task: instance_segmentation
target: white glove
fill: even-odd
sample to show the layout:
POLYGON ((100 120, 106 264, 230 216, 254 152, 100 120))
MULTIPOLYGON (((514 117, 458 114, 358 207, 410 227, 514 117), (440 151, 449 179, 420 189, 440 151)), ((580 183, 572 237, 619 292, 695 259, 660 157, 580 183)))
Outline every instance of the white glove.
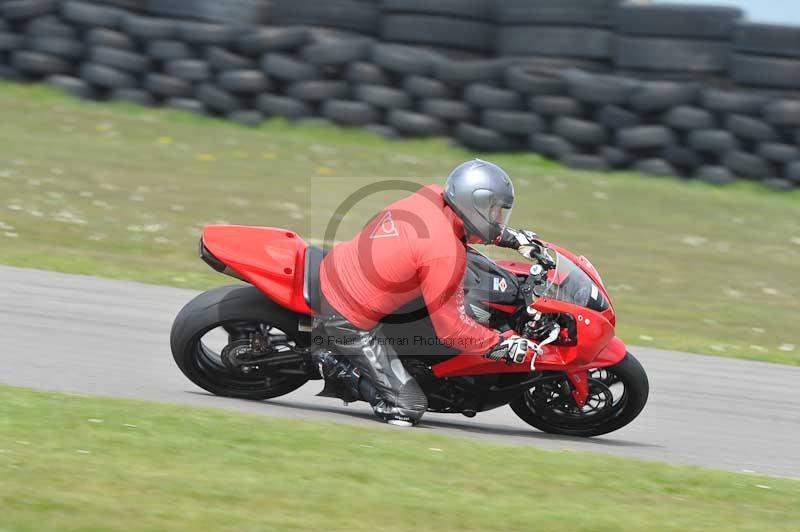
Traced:
POLYGON ((506 228, 509 233, 516 241, 516 249, 521 255, 527 259, 531 258, 530 252, 532 251, 533 247, 537 245, 535 243, 538 237, 536 233, 526 230, 513 230, 506 228))
POLYGON ((528 340, 519 336, 514 335, 504 339, 485 355, 486 358, 497 361, 504 361, 509 364, 514 363, 520 364, 524 362, 528 351, 528 340))

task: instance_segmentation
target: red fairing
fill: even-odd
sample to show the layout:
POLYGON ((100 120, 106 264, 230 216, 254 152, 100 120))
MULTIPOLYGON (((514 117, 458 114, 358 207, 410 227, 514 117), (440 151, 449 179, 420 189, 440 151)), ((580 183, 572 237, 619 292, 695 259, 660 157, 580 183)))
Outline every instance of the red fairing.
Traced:
POLYGON ((439 378, 462 376, 472 376, 505 373, 526 373, 530 372, 530 364, 529 360, 531 355, 529 352, 528 358, 525 363, 519 364, 510 364, 500 361, 492 361, 480 355, 460 355, 436 364, 431 367, 434 375, 439 378))
POLYGON ((611 339, 608 345, 604 348, 590 364, 586 364, 584 369, 606 367, 612 366, 622 361, 626 354, 627 350, 626 346, 622 340, 616 336, 611 339))
POLYGON ((218 259, 279 304, 289 309, 305 314, 315 313, 306 303, 303 294, 304 270, 304 260, 307 243, 294 232, 278 228, 223 225, 211 225, 204 228, 202 237, 204 246, 218 259))
MULTIPOLYGON (((574 356, 570 351, 575 348, 556 346, 545 346, 545 353, 536 359, 535 369, 539 371, 567 371, 571 373, 579 373, 591 369, 612 366, 622 361, 626 354, 626 345, 617 337, 613 337, 606 346, 598 352, 596 358, 584 363, 577 363, 574 356)), ((440 378, 449 377, 483 375, 503 373, 526 373, 530 371, 530 362, 534 355, 532 350, 523 364, 514 364, 510 365, 503 362, 491 361, 481 356, 475 355, 471 356, 461 355, 436 364, 432 368, 434 375, 440 378)))
POLYGON ((548 365, 560 366, 569 365, 580 365, 592 362, 614 337, 614 327, 605 316, 605 312, 601 313, 576 305, 548 298, 540 298, 533 304, 533 308, 543 313, 560 313, 569 314, 576 320, 578 342, 575 346, 558 346, 550 345, 546 346, 543 354, 537 361, 536 368, 549 369, 548 365))
MULTIPOLYGON (((625 346, 614 334, 614 327, 607 317, 608 310, 602 313, 564 302, 540 297, 532 306, 537 310, 544 313, 564 313, 572 315, 576 319, 578 342, 575 346, 546 345, 541 356, 536 358, 535 369, 539 371, 559 371, 578 372, 591 368, 605 367, 616 364, 625 357, 625 346)), ((531 370, 530 363, 534 356, 534 352, 530 351, 525 363, 509 365, 503 362, 491 361, 479 356, 458 356, 432 366, 434 375, 440 378, 501 373, 525 373, 531 370)))

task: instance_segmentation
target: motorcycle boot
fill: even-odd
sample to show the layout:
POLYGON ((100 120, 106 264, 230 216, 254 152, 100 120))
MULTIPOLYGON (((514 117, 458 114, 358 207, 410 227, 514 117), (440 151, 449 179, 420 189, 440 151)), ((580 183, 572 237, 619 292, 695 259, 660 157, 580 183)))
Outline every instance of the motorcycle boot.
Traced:
POLYGON ((329 350, 317 350, 312 353, 312 359, 324 381, 324 388, 316 396, 340 398, 346 403, 362 400, 359 389, 360 371, 345 360, 338 360, 329 350))

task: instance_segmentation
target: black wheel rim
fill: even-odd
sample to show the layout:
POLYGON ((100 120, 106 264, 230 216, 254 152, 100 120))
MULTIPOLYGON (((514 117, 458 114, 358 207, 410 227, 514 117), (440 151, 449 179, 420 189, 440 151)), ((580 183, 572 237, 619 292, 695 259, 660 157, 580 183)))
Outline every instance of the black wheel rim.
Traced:
POLYGON ((203 379, 236 394, 262 393, 291 381, 295 376, 269 371, 261 365, 255 364, 247 371, 226 365, 223 360, 223 346, 249 332, 260 331, 269 335, 271 351, 275 355, 299 351, 297 340, 276 327, 264 322, 235 320, 217 323, 205 329, 197 334, 191 344, 191 354, 189 362, 195 372, 199 373, 203 379), (227 342, 224 338, 227 334, 227 342))
POLYGON ((525 403, 530 410, 552 428, 563 431, 586 431, 607 423, 620 416, 627 406, 629 397, 628 390, 623 379, 609 368, 589 370, 589 396, 585 405, 579 408, 572 399, 566 377, 558 380, 549 380, 528 390, 524 394, 525 403))

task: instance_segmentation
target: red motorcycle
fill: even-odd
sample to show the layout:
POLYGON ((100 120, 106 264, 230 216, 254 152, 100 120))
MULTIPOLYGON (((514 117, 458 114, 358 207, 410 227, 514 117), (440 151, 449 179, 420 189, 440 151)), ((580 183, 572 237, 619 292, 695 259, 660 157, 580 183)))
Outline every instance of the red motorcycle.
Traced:
MULTIPOLYGON (((499 330, 512 330, 531 341, 525 364, 512 364, 460 353, 438 342, 422 302, 417 302, 383 319, 385 337, 399 339, 395 346, 407 371, 416 378, 428 397, 429 411, 473 416, 477 413, 508 404, 519 417, 532 426, 549 433, 588 437, 613 432, 634 420, 648 401, 649 385, 645 371, 614 332, 616 314, 597 270, 587 259, 526 232, 529 238, 519 251, 530 261, 494 261, 472 248, 468 248, 468 265, 464 283, 466 312, 476 321, 499 330)), ((309 245, 293 231, 275 228, 216 225, 205 227, 200 244, 200 257, 216 270, 246 282, 210 290, 194 298, 178 314, 171 330, 171 349, 178 367, 193 383, 217 395, 258 400, 274 398, 296 390, 309 380, 321 378, 310 356, 316 340, 311 333, 320 302, 319 271, 324 249, 309 245)))

